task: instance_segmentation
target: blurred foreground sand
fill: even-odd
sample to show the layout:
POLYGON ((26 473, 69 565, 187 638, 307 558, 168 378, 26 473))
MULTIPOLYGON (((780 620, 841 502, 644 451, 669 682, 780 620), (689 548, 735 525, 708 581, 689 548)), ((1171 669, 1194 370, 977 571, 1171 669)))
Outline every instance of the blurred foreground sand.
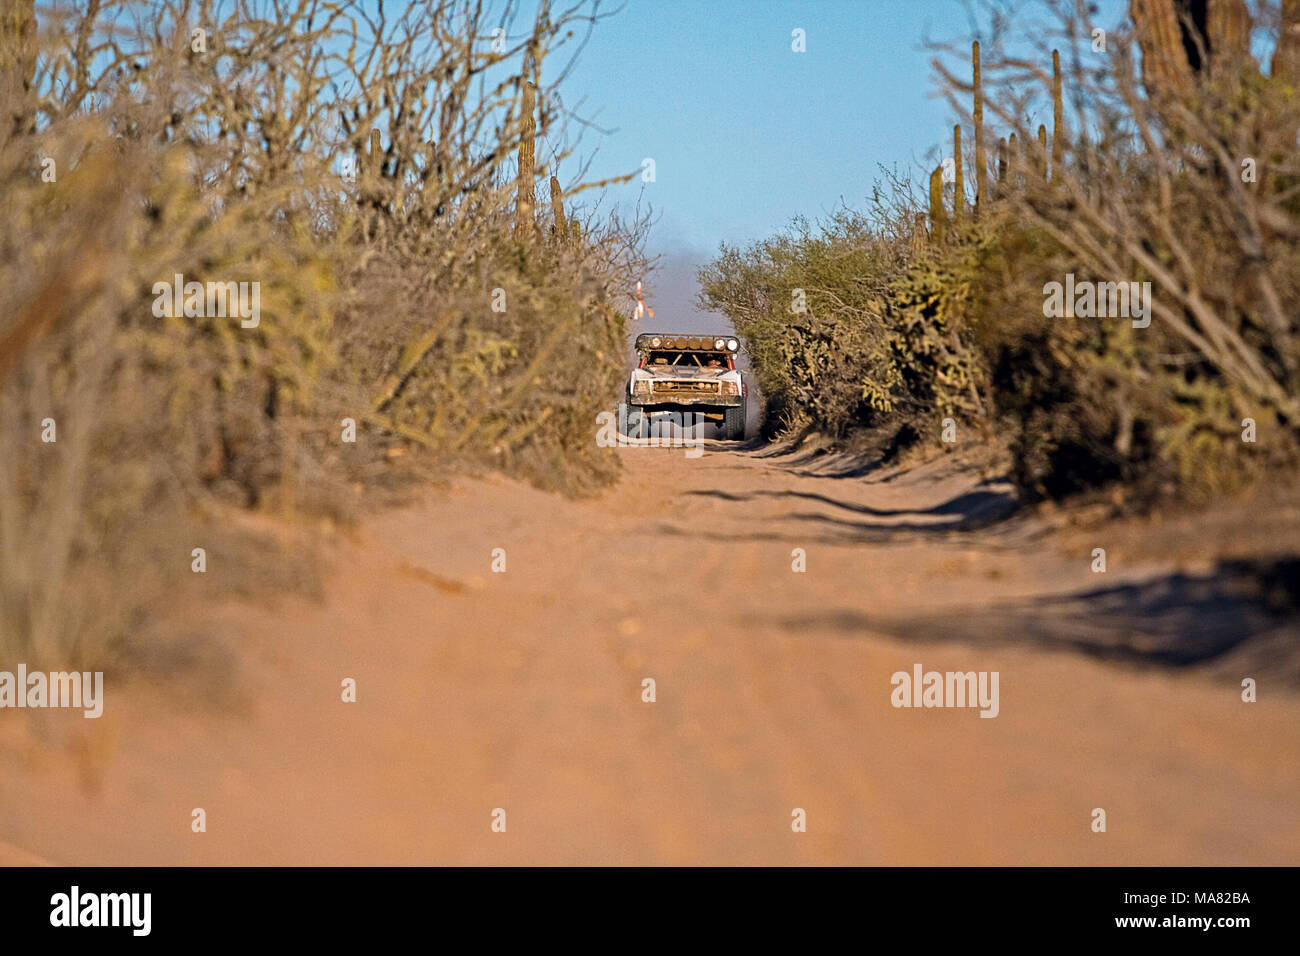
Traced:
POLYGON ((570 502, 500 478, 460 482, 421 505, 375 516, 332 557, 324 603, 289 595, 268 606, 228 605, 194 611, 227 650, 225 671, 110 678, 101 721, 60 713, 0 715, 0 864, 40 858, 66 864, 424 864, 433 863, 1300 864, 1300 694, 1282 682, 1224 661, 1203 669, 1142 666, 1044 646, 1008 608, 1031 609, 1062 596, 1176 571, 1174 560, 1129 566, 1118 552, 1105 576, 1090 573, 1088 550, 1021 519, 968 533, 951 530, 962 518, 997 513, 1005 489, 942 461, 902 472, 826 478, 814 464, 713 447, 696 461, 676 449, 626 448, 624 480, 594 501, 570 502), (982 720, 974 709, 893 709, 889 676, 918 662, 927 670, 998 670, 1001 715, 982 720), (1241 677, 1260 679, 1259 702, 1241 703, 1241 677), (357 679, 358 703, 340 701, 342 678, 357 679), (207 833, 191 833, 191 809, 205 808, 207 833), (808 833, 791 833, 792 809, 806 810, 808 833), (1107 833, 1089 830, 1095 807, 1108 812, 1107 833), (506 549, 507 572, 491 573, 492 549, 506 549), (807 573, 792 573, 792 548, 806 550, 807 573), (507 832, 491 832, 491 812, 506 809, 507 832), (657 702, 640 700, 645 677, 657 681, 657 702))

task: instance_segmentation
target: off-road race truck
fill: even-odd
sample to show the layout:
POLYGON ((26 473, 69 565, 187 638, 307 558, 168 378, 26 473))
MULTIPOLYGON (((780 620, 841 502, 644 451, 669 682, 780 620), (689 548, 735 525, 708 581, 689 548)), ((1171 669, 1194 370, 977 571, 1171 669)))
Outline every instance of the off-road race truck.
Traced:
POLYGON ((626 395, 626 433, 631 437, 648 437, 653 420, 663 418, 686 425, 705 420, 719 424, 723 440, 743 440, 745 435, 747 388, 735 364, 740 342, 730 335, 693 335, 662 333, 647 333, 636 336, 635 343, 638 361, 631 372, 626 395))

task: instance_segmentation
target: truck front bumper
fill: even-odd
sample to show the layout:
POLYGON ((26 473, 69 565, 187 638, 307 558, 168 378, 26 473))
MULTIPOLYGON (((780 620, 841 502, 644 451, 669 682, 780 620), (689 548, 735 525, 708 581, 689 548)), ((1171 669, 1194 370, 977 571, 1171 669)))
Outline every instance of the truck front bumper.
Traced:
POLYGON ((656 393, 632 395, 628 397, 628 403, 633 406, 649 409, 672 410, 686 408, 724 408, 741 406, 745 400, 740 395, 720 395, 716 393, 692 393, 679 391, 671 394, 656 393))

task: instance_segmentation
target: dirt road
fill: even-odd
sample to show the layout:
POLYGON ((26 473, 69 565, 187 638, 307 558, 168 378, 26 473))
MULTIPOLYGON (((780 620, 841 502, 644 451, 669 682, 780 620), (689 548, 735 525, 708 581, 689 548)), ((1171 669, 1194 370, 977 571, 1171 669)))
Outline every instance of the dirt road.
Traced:
MULTIPOLYGON (((460 482, 417 506, 375 517, 332 557, 322 601, 286 595, 272 606, 230 606, 206 612, 204 625, 225 649, 186 677, 108 683, 105 716, 96 722, 62 713, 0 713, 0 859, 83 864, 626 863, 1155 864, 1300 863, 1300 693, 1262 678, 1257 703, 1241 702, 1242 667, 1221 653, 1179 660, 1180 647, 1196 645, 1196 604, 1181 617, 1145 612, 1142 600, 1192 587, 1176 566, 1152 561, 1094 574, 1090 555, 1021 518, 963 532, 1007 507, 1006 488, 943 460, 899 473, 714 446, 696 460, 677 449, 623 448, 626 476, 598 499, 572 503, 500 478, 460 482), (971 708, 894 708, 890 675, 923 670, 999 672, 999 714, 988 720, 971 708), (342 679, 356 679, 357 702, 341 701, 342 679), (1157 619, 1176 633, 1145 633, 1141 621, 1157 619), (193 809, 206 811, 206 833, 191 832, 193 809), (1092 832, 1094 807, 1106 810, 1106 832, 1092 832), (794 809, 806 811, 806 832, 792 832, 794 809), (505 809, 505 833, 492 831, 494 809, 505 809), (655 702, 643 702, 643 679, 655 680, 655 702), (491 570, 496 548, 505 549, 505 572, 491 570), (806 571, 791 570, 803 548, 806 571)), ((1245 610, 1225 624, 1274 641, 1289 636, 1245 610)))

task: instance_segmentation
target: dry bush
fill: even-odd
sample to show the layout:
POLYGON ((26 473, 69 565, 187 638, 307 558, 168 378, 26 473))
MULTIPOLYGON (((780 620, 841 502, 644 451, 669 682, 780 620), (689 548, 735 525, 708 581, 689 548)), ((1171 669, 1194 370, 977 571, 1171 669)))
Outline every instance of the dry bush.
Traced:
MULTIPOLYGON (((1020 269, 1013 299, 1004 295, 1001 328, 985 328, 997 376, 991 386, 1017 449, 1021 484, 1030 492, 1058 494, 1116 479, 1140 495, 1174 493, 1201 498, 1251 482, 1271 466, 1294 464, 1300 417, 1300 347, 1296 321, 1300 267, 1300 167, 1295 146, 1300 107, 1294 80, 1300 4, 1259 5, 1253 21, 1274 40, 1271 70, 1260 69, 1246 43, 1253 16, 1241 0, 1215 0, 1208 20, 1198 25, 1188 5, 1174 0, 1138 0, 1131 6, 1136 31, 1109 30, 1104 54, 1092 50, 1093 24, 1087 4, 1046 3, 1047 20, 1056 25, 1069 118, 1050 159, 1026 149, 1019 166, 1026 174, 1007 184, 999 199, 1008 221, 998 240, 1020 269), (1066 271, 1095 282, 1151 282, 1151 327, 1135 329, 1127 318, 1044 318, 1042 283, 1063 280, 1066 271), (1259 443, 1242 442, 1243 418, 1257 422, 1259 443)), ((1052 89, 1051 54, 1045 47, 1036 59, 1003 54, 985 58, 983 77, 994 114, 1021 143, 1035 142, 1028 117, 1045 103, 1052 89)), ((969 87, 944 71, 958 103, 969 87)))
POLYGON ((765 399, 769 418, 787 429, 809 427, 839 435, 849 424, 892 409, 899 380, 883 315, 888 278, 894 268, 894 248, 876 239, 863 219, 844 212, 815 231, 804 221, 796 221, 788 232, 742 249, 724 246, 717 260, 700 270, 701 306, 725 313, 745 341, 752 368, 765 399))
MULTIPOLYGON (((542 134, 547 151, 532 175, 548 178, 568 155, 556 86, 541 87, 542 65, 600 17, 595 1, 554 12, 545 3, 521 29, 513 2, 491 11, 475 0, 433 0, 401 6, 396 16, 351 0, 272 0, 232 3, 111 1, 88 4, 9 5, 0 21, 0 185, 10 217, 0 248, 0 279, 10 291, 0 308, 0 585, 0 660, 104 662, 191 576, 188 557, 227 507, 340 515, 356 487, 408 460, 430 467, 497 466, 573 492, 608 478, 609 459, 594 454, 595 414, 616 396, 623 323, 612 297, 641 267, 638 223, 593 220, 546 239, 546 222, 520 232, 515 179, 514 152, 542 134), (185 281, 258 282, 261 317, 253 328, 228 315, 158 315, 155 284, 185 281), (496 50, 491 29, 500 25, 522 37, 496 50), (355 446, 339 441, 344 417, 361 426, 355 446), (44 418, 56 419, 57 442, 41 442, 44 418), (506 290, 506 312, 490 308, 497 288, 506 290), (43 179, 45 156, 55 160, 55 181, 43 179)), ((592 184, 572 181, 558 207, 592 184)))
MULTIPOLYGON (((975 266, 915 233, 917 211, 909 181, 886 171, 867 214, 839 210, 816 231, 800 220, 785 234, 742 249, 724 247, 719 257, 700 271, 703 307, 726 313, 744 339, 769 410, 784 416, 781 428, 808 428, 841 437, 852 428, 891 423, 910 426, 930 413, 970 414, 980 407, 976 384, 980 365, 964 337, 970 272, 975 266)), ((950 235, 975 236, 973 223, 950 229, 950 235)), ((980 244, 973 239, 954 248, 977 250, 980 244)))
POLYGON ((702 273, 706 304, 729 314, 745 334, 762 382, 774 391, 789 423, 808 422, 834 433, 891 421, 934 433, 942 416, 979 422, 1010 449, 1014 477, 1028 496, 1063 496, 1106 485, 1142 504, 1173 494, 1202 502, 1300 460, 1300 153, 1300 2, 1261 3, 1252 10, 1241 0, 1211 0, 1202 22, 1182 0, 1134 0, 1135 33, 1110 29, 1104 52, 1094 51, 1090 5, 1064 0, 1014 6, 991 0, 975 12, 993 26, 979 63, 965 48, 937 47, 939 77, 963 123, 999 148, 963 155, 958 183, 986 184, 974 205, 947 191, 937 168, 931 176, 929 228, 905 229, 918 215, 911 189, 893 193, 869 215, 839 214, 817 237, 807 230, 724 254, 702 273), (1151 282, 1151 326, 1135 329, 1130 317, 1047 317, 1045 284, 1064 281, 1069 272, 1081 283, 1151 282), (1272 38, 1271 62, 1265 70, 1251 56, 1251 29, 1272 38), (789 294, 796 287, 810 290, 810 316, 791 315, 789 294), (1242 441, 1246 418, 1257 426, 1257 443, 1242 441))

